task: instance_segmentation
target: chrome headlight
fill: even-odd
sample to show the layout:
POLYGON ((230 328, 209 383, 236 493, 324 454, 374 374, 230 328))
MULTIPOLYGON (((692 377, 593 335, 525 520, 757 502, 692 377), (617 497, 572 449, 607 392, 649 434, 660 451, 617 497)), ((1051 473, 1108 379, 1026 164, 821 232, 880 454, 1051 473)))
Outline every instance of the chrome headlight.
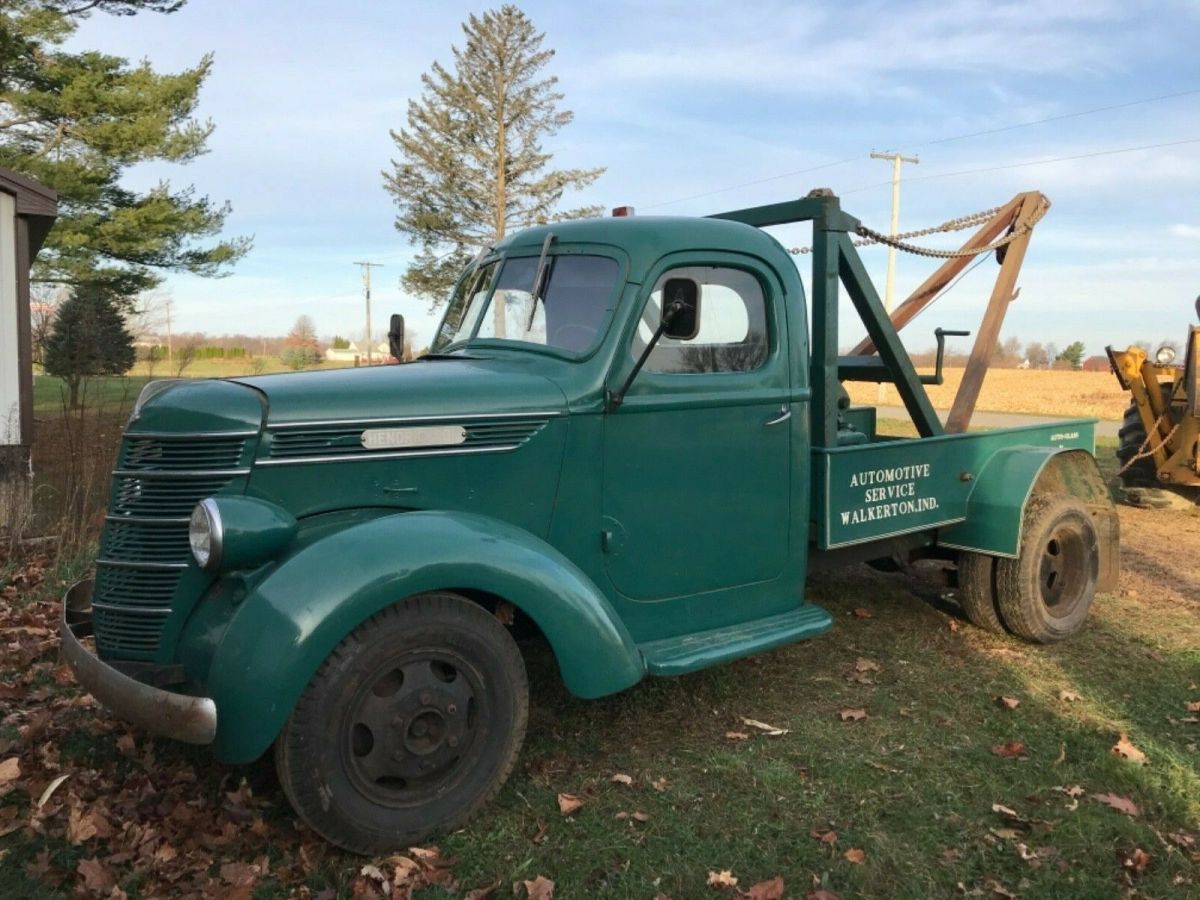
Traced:
POLYGON ((190 549, 198 565, 207 570, 215 570, 220 564, 223 546, 224 530, 218 506, 211 497, 197 504, 190 517, 188 534, 190 549))
POLYGON ((1170 364, 1176 358, 1176 350, 1172 347, 1168 345, 1164 345, 1159 347, 1155 354, 1155 358, 1158 365, 1165 366, 1170 364))

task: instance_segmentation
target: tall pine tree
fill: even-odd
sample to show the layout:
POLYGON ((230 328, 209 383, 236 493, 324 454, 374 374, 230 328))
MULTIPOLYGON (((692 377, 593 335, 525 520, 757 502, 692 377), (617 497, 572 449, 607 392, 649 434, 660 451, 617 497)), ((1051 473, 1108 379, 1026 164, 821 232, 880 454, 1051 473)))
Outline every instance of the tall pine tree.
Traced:
POLYGON ((399 208, 395 225, 421 252, 402 278, 407 291, 430 299, 433 307, 445 300, 460 270, 478 251, 513 229, 552 220, 597 215, 601 207, 558 210, 564 191, 589 186, 605 169, 553 169, 541 143, 573 120, 573 112, 557 108, 564 95, 556 90, 557 78, 542 73, 555 51, 542 48, 544 36, 518 7, 507 5, 479 16, 472 14, 463 26, 465 46, 452 48, 453 72, 436 62, 422 78, 423 95, 409 104, 406 129, 391 132, 400 154, 391 172, 384 172, 385 185, 399 208))
POLYGON ((200 88, 211 70, 212 58, 205 55, 196 66, 174 74, 156 73, 146 61, 134 65, 122 58, 93 51, 70 52, 62 47, 84 17, 97 11, 118 15, 177 11, 184 0, 5 0, 0 6, 0 164, 35 178, 59 192, 59 217, 35 265, 34 279, 73 285, 98 283, 121 302, 159 283, 163 270, 215 276, 249 249, 247 239, 218 240, 230 207, 164 181, 144 193, 128 189, 119 182, 129 166, 149 161, 185 163, 204 153, 214 124, 193 118, 200 88))

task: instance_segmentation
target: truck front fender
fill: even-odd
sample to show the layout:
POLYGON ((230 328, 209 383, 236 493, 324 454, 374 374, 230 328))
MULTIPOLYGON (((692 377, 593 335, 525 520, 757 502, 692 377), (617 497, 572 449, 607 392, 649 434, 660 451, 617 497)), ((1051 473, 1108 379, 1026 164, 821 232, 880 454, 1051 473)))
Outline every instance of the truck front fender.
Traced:
POLYGON ((943 546, 1014 558, 1019 552, 1025 507, 1031 496, 1039 492, 1071 495, 1080 499, 1091 511, 1099 540, 1101 556, 1097 591, 1107 592, 1115 589, 1119 572, 1119 521, 1114 505, 1095 458, 1085 450, 1030 446, 1005 447, 994 453, 982 469, 968 499, 966 521, 940 531, 938 543, 943 546))
POLYGON ((207 688, 219 711, 215 748, 218 758, 232 763, 253 760, 269 747, 320 664, 345 637, 371 615, 411 595, 434 590, 482 591, 501 597, 530 616, 546 636, 556 656, 566 687, 580 697, 591 698, 615 692, 638 682, 646 672, 643 657, 605 597, 582 571, 546 542, 512 525, 474 514, 447 512, 410 512, 376 518, 341 529, 303 547, 283 562, 239 604, 214 652, 207 688))

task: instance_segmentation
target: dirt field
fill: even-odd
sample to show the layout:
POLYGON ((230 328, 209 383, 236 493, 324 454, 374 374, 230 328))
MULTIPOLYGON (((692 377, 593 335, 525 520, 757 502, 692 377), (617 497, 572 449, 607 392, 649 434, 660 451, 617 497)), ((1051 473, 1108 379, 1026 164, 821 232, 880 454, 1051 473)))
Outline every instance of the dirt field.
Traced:
MULTIPOLYGON (((981 410, 1001 412, 1019 412, 1052 416, 1086 416, 1109 420, 1120 420, 1129 401, 1128 396, 1120 387, 1115 377, 1110 372, 1100 372, 993 369, 987 373, 977 407, 981 410)), ((964 370, 947 368, 945 372, 945 384, 926 387, 935 408, 950 408, 964 370)), ((877 401, 877 388, 874 384, 846 383, 853 402, 874 405, 877 401)), ((886 404, 898 404, 900 399, 892 385, 885 387, 886 404)))

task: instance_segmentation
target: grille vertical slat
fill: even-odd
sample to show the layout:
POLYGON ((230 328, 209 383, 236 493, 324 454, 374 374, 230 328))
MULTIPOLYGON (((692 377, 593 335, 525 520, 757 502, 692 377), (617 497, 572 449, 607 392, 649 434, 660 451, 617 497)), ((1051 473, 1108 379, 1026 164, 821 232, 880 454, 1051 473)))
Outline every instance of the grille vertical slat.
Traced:
POLYGON ((186 520, 198 501, 221 491, 235 476, 231 471, 244 460, 247 442, 244 436, 203 435, 181 438, 128 435, 123 439, 97 566, 93 619, 98 649, 102 657, 127 660, 153 660, 159 648, 162 632, 183 567, 190 561, 186 520))

